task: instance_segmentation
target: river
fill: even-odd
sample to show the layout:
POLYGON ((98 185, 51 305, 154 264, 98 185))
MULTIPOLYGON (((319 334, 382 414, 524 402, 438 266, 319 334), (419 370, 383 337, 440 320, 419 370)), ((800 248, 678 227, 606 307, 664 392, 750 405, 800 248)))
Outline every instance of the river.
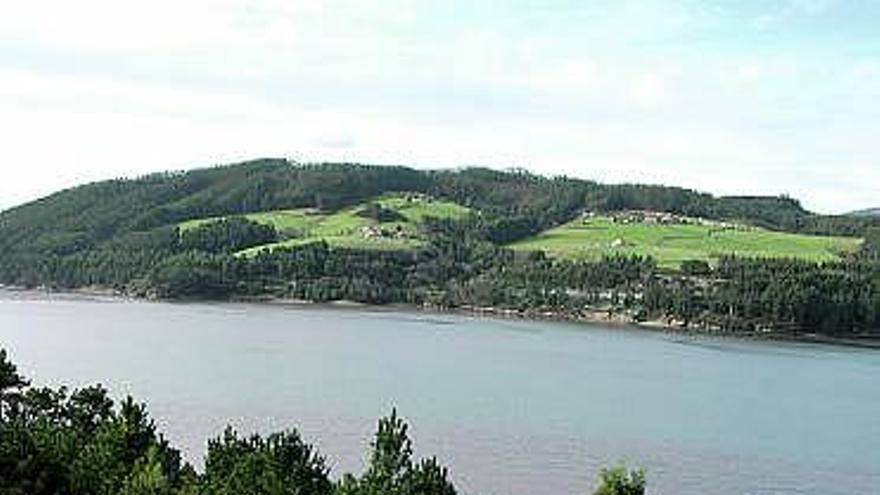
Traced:
POLYGON ((468 494, 589 494, 599 468, 623 460, 647 469, 650 495, 880 494, 880 351, 798 343, 764 342, 675 335, 656 331, 559 323, 503 320, 394 310, 241 304, 172 304, 0 291, 0 342, 25 374, 41 385, 104 383, 117 398, 128 393, 147 403, 162 432, 198 466, 208 439, 230 424, 245 432, 297 427, 329 460, 335 474, 362 468, 376 420, 394 407, 409 421, 417 455, 437 455, 449 468, 460 492, 468 494))

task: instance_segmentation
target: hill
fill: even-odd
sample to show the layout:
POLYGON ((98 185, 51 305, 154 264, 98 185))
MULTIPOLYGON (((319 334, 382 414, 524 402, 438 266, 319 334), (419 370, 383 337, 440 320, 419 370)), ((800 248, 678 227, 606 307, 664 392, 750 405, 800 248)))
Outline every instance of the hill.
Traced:
POLYGON ((661 266, 667 268, 678 268, 683 261, 700 260, 715 263, 723 256, 730 255, 753 257, 788 258, 819 262, 838 260, 859 251, 860 241, 856 238, 806 235, 772 231, 759 227, 668 215, 651 215, 649 211, 636 214, 586 216, 512 244, 512 249, 526 251, 541 250, 556 256, 596 260, 605 256, 624 255, 650 256, 661 266))
POLYGON ((157 298, 289 298, 314 301, 350 300, 376 304, 399 303, 448 308, 476 308, 577 319, 600 317, 628 321, 656 320, 671 325, 725 332, 805 331, 852 336, 880 327, 880 218, 815 215, 789 197, 718 197, 682 188, 632 184, 609 185, 565 177, 543 177, 520 170, 500 171, 478 168, 430 170, 355 164, 296 164, 284 160, 266 159, 232 165, 85 184, 0 213, 0 284, 57 289, 92 287, 111 288, 134 296, 157 298), (681 225, 648 225, 611 221, 634 214, 681 219, 681 225))
POLYGON ((868 209, 860 210, 849 213, 849 215, 853 216, 868 217, 880 217, 880 208, 872 208, 868 209))
POLYGON ((349 164, 294 164, 285 160, 267 159, 185 172, 159 173, 135 179, 117 179, 79 186, 0 213, 0 247, 7 251, 69 254, 98 246, 105 242, 194 219, 293 209, 313 208, 325 212, 334 212, 392 192, 420 193, 467 207, 484 214, 480 227, 487 238, 494 242, 512 242, 569 221, 583 211, 653 210, 714 219, 730 219, 775 230, 826 235, 860 235, 868 225, 877 223, 870 219, 841 216, 821 216, 805 211, 797 201, 784 197, 719 197, 675 187, 639 185, 603 185, 594 182, 563 177, 546 178, 521 171, 504 172, 477 168, 456 170, 424 171, 404 167, 349 164))

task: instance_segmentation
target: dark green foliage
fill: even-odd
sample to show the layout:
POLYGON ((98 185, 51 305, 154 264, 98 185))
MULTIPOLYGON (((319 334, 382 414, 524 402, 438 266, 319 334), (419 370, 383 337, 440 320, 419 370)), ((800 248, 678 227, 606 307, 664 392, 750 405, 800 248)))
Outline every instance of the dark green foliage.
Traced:
POLYGON ((407 433, 408 426, 397 415, 396 410, 393 410, 391 416, 380 420, 375 438, 372 444, 372 452, 368 469, 361 480, 364 485, 371 488, 368 492, 386 493, 390 495, 398 492, 406 477, 412 468, 412 445, 407 433))
POLYGON ((245 278, 251 282, 249 290, 261 294, 275 290, 277 294, 302 299, 317 301, 327 301, 344 299, 372 303, 387 303, 407 300, 407 279, 417 265, 419 254, 410 252, 357 250, 343 249, 331 250, 325 243, 315 243, 305 246, 262 253, 251 259, 238 261, 245 278))
POLYGON ((168 446, 167 442, 157 435, 154 424, 148 417, 144 405, 136 405, 130 397, 121 403, 118 411, 99 423, 91 438, 86 437, 71 462, 71 491, 75 493, 115 493, 122 487, 132 489, 139 487, 152 486, 161 490, 157 493, 169 493, 179 480, 180 468, 179 453, 168 446))
POLYGON ((209 441, 203 483, 204 493, 212 495, 262 494, 323 495, 331 493, 333 488, 328 476, 330 472, 324 460, 311 445, 305 443, 295 430, 270 435, 264 439, 258 435, 242 439, 232 428, 227 428, 222 437, 209 441))
POLYGON ((876 257, 880 254, 880 226, 875 226, 867 229, 864 235, 864 251, 871 256, 876 257))
POLYGON ((372 444, 372 452, 366 472, 359 479, 351 475, 344 476, 336 489, 339 495, 455 495, 456 491, 448 476, 446 468, 440 466, 435 458, 425 459, 415 463, 412 459, 412 445, 407 432, 408 426, 393 409, 391 416, 380 419, 377 433, 372 444))
POLYGON ((235 271, 237 264, 237 259, 227 255, 212 255, 193 251, 174 255, 160 261, 150 272, 148 278, 150 288, 158 297, 177 297, 224 298, 232 292, 236 280, 235 271))
POLYGON ((379 204, 374 202, 370 202, 365 205, 357 214, 362 217, 372 219, 378 222, 387 222, 404 221, 405 217, 395 210, 386 208, 379 204))
POLYGON ((680 268, 681 273, 685 275, 698 276, 705 276, 711 273, 712 269, 708 262, 701 260, 687 260, 682 262, 680 268))
POLYGON ((722 259, 709 280, 671 276, 657 277, 645 291, 644 306, 647 311, 675 319, 684 324, 696 323, 700 326, 728 332, 757 332, 780 331, 795 333, 815 332, 838 336, 870 333, 880 327, 880 265, 865 260, 820 264, 790 260, 748 259, 728 257, 722 259))
POLYGON ((23 388, 30 384, 22 376, 18 374, 17 367, 9 360, 5 349, 0 349, 0 420, 4 420, 16 413, 23 388))
POLYGON ((89 387, 68 393, 67 389, 30 388, 7 359, 5 351, 0 351, 0 372, 4 385, 0 405, 0 494, 69 494, 170 493, 180 485, 181 466, 178 452, 170 447, 157 433, 143 406, 128 398, 116 409, 102 387, 89 387))
POLYGON ((646 486, 645 474, 643 470, 636 470, 628 471, 625 465, 621 465, 608 469, 601 470, 599 484, 592 495, 644 495, 646 486))
POLYGON ((251 247, 273 242, 278 239, 278 235, 273 226, 260 224, 241 217, 231 217, 210 222, 190 229, 183 232, 180 237, 180 249, 185 250, 194 250, 212 253, 233 253, 251 247))

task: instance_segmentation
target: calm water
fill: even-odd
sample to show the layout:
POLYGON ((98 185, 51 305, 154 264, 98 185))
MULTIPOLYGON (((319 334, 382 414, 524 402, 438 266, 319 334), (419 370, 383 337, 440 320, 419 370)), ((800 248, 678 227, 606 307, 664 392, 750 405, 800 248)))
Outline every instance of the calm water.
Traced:
POLYGON ((193 462, 200 462, 206 439, 230 423, 247 432, 296 426, 330 458, 335 472, 360 469, 376 420, 395 405, 410 422, 418 454, 436 454, 448 465, 460 490, 470 494, 587 494, 600 466, 624 459, 647 468, 651 494, 792 494, 851 495, 880 493, 880 352, 821 346, 676 337, 652 332, 538 322, 517 322, 391 311, 198 304, 186 305, 85 300, 0 292, 0 341, 23 371, 40 384, 103 382, 116 394, 130 393, 147 402, 159 425, 193 462))

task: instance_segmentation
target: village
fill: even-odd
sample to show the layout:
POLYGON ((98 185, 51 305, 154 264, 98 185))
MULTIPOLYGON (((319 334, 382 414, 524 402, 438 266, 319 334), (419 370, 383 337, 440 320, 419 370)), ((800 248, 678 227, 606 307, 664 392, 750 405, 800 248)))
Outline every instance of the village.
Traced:
POLYGON ((748 226, 741 224, 698 217, 692 217, 666 212, 647 210, 626 210, 617 212, 608 212, 598 213, 594 211, 584 211, 581 216, 584 220, 592 219, 601 216, 610 218, 613 223, 626 225, 631 224, 682 225, 696 225, 725 230, 748 230, 748 226))
MULTIPOLYGON (((406 220, 395 210, 388 210, 377 205, 378 209, 391 215, 387 219, 377 218, 373 218, 379 222, 377 223, 362 226, 359 230, 361 237, 372 240, 385 239, 389 239, 404 240, 417 238, 412 232, 407 230, 399 220, 406 220), (390 220, 396 216, 397 220, 390 220)), ((407 205, 411 205, 419 203, 430 203, 436 200, 430 195, 419 192, 408 192, 403 195, 403 199, 407 205)))

